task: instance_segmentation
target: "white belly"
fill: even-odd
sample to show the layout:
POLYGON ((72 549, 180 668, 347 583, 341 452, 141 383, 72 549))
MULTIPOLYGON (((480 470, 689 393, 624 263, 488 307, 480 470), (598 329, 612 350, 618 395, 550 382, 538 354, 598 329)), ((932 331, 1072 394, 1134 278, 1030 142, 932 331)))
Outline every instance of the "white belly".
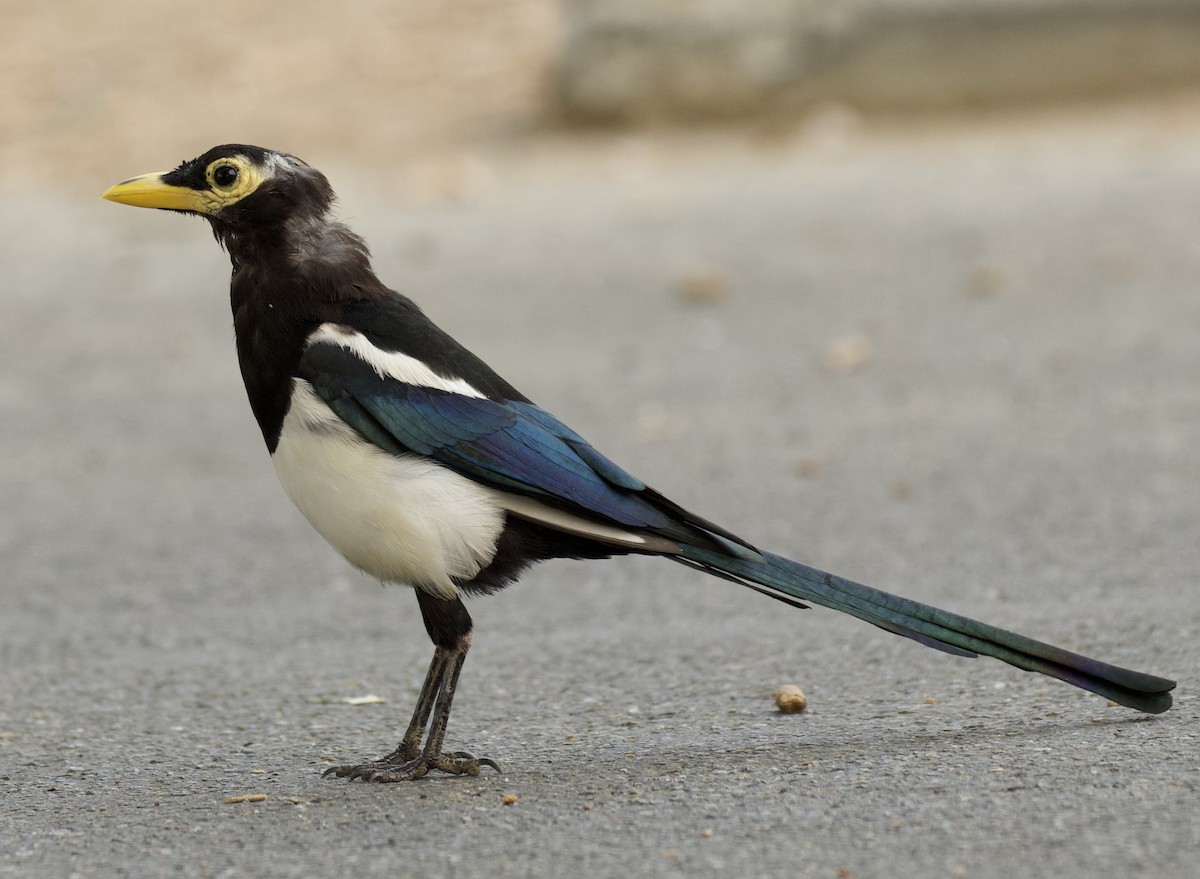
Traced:
POLYGON ((382 580, 409 584, 448 599, 459 594, 452 578, 471 578, 492 559, 505 517, 495 493, 431 461, 417 456, 394 456, 371 445, 339 419, 306 381, 296 379, 293 397, 272 462, 288 496, 322 536, 352 564, 382 580))

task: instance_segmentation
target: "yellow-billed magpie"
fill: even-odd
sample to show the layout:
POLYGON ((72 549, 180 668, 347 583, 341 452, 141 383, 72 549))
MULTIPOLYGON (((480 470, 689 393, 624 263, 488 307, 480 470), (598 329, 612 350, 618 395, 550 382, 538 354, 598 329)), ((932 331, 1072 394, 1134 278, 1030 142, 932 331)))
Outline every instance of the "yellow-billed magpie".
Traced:
POLYGON ((325 176, 293 156, 251 145, 220 145, 169 172, 140 176, 111 187, 103 196, 116 202, 200 215, 207 220, 232 261, 231 298, 240 366, 251 406, 285 491, 310 522, 350 563, 381 580, 412 585, 435 652, 411 721, 397 748, 378 760, 332 768, 336 776, 387 782, 421 777, 432 770, 475 776, 494 761, 442 749, 454 690, 470 643, 472 625, 462 594, 491 592, 512 583, 529 564, 556 557, 596 559, 631 553, 658 555, 751 588, 799 608, 813 601, 937 649, 960 656, 989 655, 1019 668, 1041 672, 1141 711, 1159 713, 1171 707, 1172 681, 1093 660, 962 616, 907 600, 770 553, 677 505, 613 462, 549 413, 538 407, 428 319, 412 301, 385 286, 373 273, 366 243, 330 215, 335 196, 325 176))

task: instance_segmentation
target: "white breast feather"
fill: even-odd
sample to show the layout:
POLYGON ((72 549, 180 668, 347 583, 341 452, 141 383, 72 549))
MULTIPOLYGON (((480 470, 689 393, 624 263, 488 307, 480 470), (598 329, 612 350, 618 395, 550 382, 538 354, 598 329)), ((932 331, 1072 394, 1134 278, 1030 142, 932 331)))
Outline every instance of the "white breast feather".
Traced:
POLYGON ((315 528, 351 563, 381 580, 410 584, 447 599, 459 594, 453 578, 470 579, 492 559, 504 522, 504 512, 492 492, 442 466, 419 456, 394 456, 370 444, 339 419, 307 382, 296 378, 292 401, 272 460, 286 493, 315 528))

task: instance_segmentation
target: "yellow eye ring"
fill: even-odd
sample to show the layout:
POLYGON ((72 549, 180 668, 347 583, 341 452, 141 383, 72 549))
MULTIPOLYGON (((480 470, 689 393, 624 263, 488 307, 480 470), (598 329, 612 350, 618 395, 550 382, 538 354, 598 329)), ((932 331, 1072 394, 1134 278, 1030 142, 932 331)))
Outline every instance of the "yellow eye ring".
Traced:
POLYGON ((215 209, 229 205, 252 193, 263 182, 263 174, 248 160, 242 156, 226 156, 213 161, 206 169, 205 176, 209 187, 207 197, 212 202, 215 209))
POLYGON ((231 162, 215 162, 207 175, 211 183, 219 189, 228 190, 232 189, 239 179, 240 173, 238 166, 231 162))

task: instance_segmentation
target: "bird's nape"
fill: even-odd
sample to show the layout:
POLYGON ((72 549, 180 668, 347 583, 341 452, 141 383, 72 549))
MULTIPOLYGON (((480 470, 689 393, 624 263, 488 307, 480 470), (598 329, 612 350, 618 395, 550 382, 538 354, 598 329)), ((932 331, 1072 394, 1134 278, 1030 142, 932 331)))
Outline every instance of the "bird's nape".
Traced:
POLYGON ((472 776, 495 761, 443 750, 446 725, 473 628, 461 595, 490 593, 513 582, 530 564, 554 558, 598 559, 621 554, 659 555, 796 605, 821 604, 947 653, 962 656, 988 655, 1022 669, 1043 673, 1146 713, 1169 709, 1173 681, 1100 662, 987 624, 877 590, 768 552, 669 500, 596 450, 583 437, 536 405, 374 275, 364 241, 329 215, 334 193, 323 175, 293 156, 245 144, 219 146, 169 172, 135 177, 108 189, 103 197, 126 204, 199 214, 209 221, 234 263, 230 292, 239 361, 248 397, 282 486, 307 519, 350 563, 381 580, 412 585, 435 653, 410 722, 397 748, 380 759, 334 767, 326 773, 352 779, 400 782, 433 771, 472 776))

